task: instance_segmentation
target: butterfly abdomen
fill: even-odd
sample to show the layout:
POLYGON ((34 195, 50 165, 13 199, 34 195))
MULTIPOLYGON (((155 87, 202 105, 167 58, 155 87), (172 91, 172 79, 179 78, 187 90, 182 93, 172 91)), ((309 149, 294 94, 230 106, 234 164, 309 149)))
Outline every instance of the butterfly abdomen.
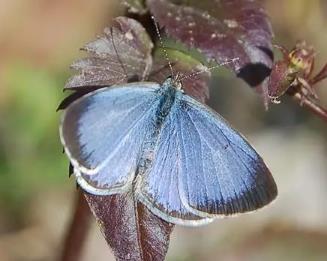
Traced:
POLYGON ((142 174, 150 167, 153 160, 154 155, 154 151, 156 147, 156 144, 160 134, 161 129, 175 102, 176 93, 176 89, 172 86, 164 83, 158 91, 159 97, 159 102, 155 112, 153 120, 154 128, 149 128, 148 134, 143 144, 141 155, 138 166, 139 166, 135 174, 142 174))

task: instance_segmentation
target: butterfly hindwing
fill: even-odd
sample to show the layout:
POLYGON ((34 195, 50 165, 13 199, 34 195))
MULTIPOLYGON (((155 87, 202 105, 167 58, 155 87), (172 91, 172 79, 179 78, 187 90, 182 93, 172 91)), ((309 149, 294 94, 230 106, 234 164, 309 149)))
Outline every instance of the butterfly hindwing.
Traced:
POLYGON ((209 218, 198 215, 184 204, 182 199, 180 183, 178 181, 182 171, 181 166, 182 164, 180 154, 180 149, 179 130, 176 125, 176 110, 168 115, 161 129, 153 154, 153 160, 149 167, 140 175, 136 192, 140 200, 153 212, 168 222, 185 225, 195 225, 207 223, 211 221, 209 218))

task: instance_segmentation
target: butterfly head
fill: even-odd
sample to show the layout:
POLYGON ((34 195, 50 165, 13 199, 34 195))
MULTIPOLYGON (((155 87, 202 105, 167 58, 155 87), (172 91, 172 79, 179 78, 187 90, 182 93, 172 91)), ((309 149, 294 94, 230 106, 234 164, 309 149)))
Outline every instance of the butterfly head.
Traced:
POLYGON ((182 89, 181 74, 177 73, 176 75, 170 76, 166 79, 163 85, 167 87, 173 88, 181 91, 182 89))

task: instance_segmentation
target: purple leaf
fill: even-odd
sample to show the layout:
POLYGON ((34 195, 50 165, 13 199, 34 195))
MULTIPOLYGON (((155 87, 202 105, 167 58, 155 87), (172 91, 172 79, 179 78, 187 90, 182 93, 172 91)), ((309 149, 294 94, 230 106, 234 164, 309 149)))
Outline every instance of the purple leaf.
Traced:
POLYGON ((209 60, 214 60, 218 63, 222 63, 235 58, 239 58, 238 61, 226 65, 251 86, 259 86, 258 91, 262 92, 265 99, 268 99, 266 81, 264 81, 270 73, 272 64, 272 48, 271 43, 272 33, 270 24, 266 13, 262 6, 261 1, 255 0, 245 0, 197 1, 193 0, 189 1, 178 1, 158 0, 147 0, 148 5, 151 12, 159 23, 171 37, 180 41, 189 47, 197 48, 209 60))
POLYGON ((274 97, 278 98, 286 92, 290 84, 288 78, 288 66, 289 66, 287 62, 283 61, 277 61, 273 66, 272 71, 269 78, 269 82, 268 87, 269 85, 268 94, 270 98, 274 97))
POLYGON ((313 76, 313 78, 310 82, 311 84, 315 84, 327 78, 327 64, 324 65, 324 66, 314 78, 313 76))
POLYGON ((152 64, 152 60, 151 53, 153 45, 151 40, 143 26, 135 20, 124 17, 119 17, 114 20, 113 26, 109 28, 105 28, 103 36, 94 41, 87 44, 83 49, 88 53, 88 57, 80 59, 72 64, 71 67, 80 73, 73 76, 68 81, 65 88, 72 89, 82 87, 99 87, 108 86, 113 84, 124 83, 133 78, 143 81, 148 74, 152 64))
POLYGON ((168 247, 170 233, 172 233, 173 225, 162 220, 154 215, 143 205, 135 200, 132 193, 110 196, 96 196, 85 193, 85 196, 90 207, 100 226, 102 232, 106 240, 112 249, 117 260, 140 260, 144 261, 157 260, 164 260, 168 247))
POLYGON ((66 109, 70 104, 79 98, 90 92, 94 90, 94 87, 80 87, 79 86, 78 91, 72 93, 68 96, 63 99, 60 103, 57 109, 57 111, 66 109))

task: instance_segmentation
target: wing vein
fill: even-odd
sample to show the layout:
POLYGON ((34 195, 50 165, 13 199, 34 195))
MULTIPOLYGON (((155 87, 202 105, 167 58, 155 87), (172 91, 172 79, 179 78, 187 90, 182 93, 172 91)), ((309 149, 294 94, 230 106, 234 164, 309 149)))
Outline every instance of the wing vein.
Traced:
MULTIPOLYGON (((200 142, 200 149, 201 147, 200 154, 200 158, 203 159, 202 148, 202 140, 198 131, 198 129, 195 124, 195 123, 189 114, 187 110, 186 113, 186 114, 188 117, 195 130, 200 142)), ((205 189, 207 196, 208 199, 209 197, 209 191, 207 178, 205 174, 203 166, 203 162, 201 160, 200 164, 201 163, 202 174, 204 178, 205 189)), ((194 145, 194 143, 192 140, 192 144, 194 145)), ((194 146, 193 147, 194 149, 194 146)))
MULTIPOLYGON (((128 138, 130 133, 134 130, 137 124, 143 119, 150 114, 151 110, 147 112, 140 115, 140 117, 134 121, 130 128, 125 131, 124 134, 120 135, 123 137, 116 145, 114 150, 104 159, 102 163, 99 164, 96 168, 92 169, 84 168, 90 170, 93 174, 93 172, 97 172, 102 169, 115 154, 121 146, 127 139, 128 138)), ((134 111, 143 105, 142 103, 133 110, 134 111)), ((154 104, 156 100, 155 100, 150 104, 152 105, 154 104)), ((79 167, 77 166, 76 166, 77 168, 79 167)))

